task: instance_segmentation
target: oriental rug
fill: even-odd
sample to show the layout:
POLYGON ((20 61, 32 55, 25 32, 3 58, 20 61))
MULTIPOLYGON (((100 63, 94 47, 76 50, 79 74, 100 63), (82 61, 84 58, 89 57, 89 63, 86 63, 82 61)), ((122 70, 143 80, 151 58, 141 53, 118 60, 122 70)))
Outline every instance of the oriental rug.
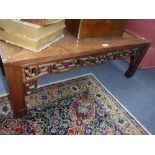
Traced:
POLYGON ((14 118, 11 109, 10 102, 8 96, 0 97, 0 134, 3 135, 144 135, 149 133, 135 118, 132 114, 128 112, 123 105, 91 74, 90 74, 86 75, 72 79, 63 81, 38 88, 36 93, 25 97, 25 101, 28 111, 32 115, 28 115, 21 118, 14 118))

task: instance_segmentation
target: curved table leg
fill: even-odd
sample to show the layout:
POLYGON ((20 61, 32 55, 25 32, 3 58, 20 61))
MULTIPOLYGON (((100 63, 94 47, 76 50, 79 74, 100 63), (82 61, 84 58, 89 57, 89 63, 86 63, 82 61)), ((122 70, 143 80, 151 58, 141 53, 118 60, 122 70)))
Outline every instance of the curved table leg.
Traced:
POLYGON ((146 44, 141 47, 140 48, 136 53, 136 55, 131 56, 130 59, 130 64, 128 69, 125 74, 125 76, 129 78, 132 77, 138 68, 138 67, 146 53, 146 52, 148 49, 150 45, 151 44, 146 44))

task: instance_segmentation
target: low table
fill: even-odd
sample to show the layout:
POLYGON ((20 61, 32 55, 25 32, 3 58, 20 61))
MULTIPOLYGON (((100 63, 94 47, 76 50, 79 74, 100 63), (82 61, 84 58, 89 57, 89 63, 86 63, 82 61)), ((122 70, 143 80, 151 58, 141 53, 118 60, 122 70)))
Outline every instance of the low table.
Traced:
POLYGON ((36 90, 37 86, 37 82, 38 78, 46 74, 66 71, 77 68, 99 64, 117 59, 124 59, 130 56, 130 64, 128 69, 125 74, 128 77, 132 77, 137 69, 147 50, 151 42, 144 38, 126 30, 123 35, 123 37, 111 38, 94 38, 82 39, 78 40, 66 31, 64 32, 65 36, 61 39, 41 52, 37 53, 19 47, 3 41, 0 41, 0 53, 4 67, 8 85, 9 90, 10 98, 12 105, 13 112, 16 117, 20 117, 26 115, 27 111, 25 104, 25 96, 32 93, 36 90))

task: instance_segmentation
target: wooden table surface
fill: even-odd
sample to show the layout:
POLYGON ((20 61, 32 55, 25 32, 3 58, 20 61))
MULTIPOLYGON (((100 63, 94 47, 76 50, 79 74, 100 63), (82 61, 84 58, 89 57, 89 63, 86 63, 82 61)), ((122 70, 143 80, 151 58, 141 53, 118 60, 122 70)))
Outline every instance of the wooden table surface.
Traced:
POLYGON ((149 43, 149 41, 148 40, 144 38, 134 34, 128 31, 123 33, 123 37, 107 38, 94 38, 82 39, 78 40, 70 34, 69 33, 65 31, 65 36, 61 39, 55 43, 38 53, 27 50, 18 46, 7 43, 3 41, 0 41, 0 54, 2 58, 3 63, 22 63, 37 61, 45 59, 46 61, 50 60, 50 61, 54 60, 55 61, 60 59, 64 59, 81 56, 100 53, 101 52, 112 50, 118 50, 124 46, 124 48, 129 47, 127 48, 137 45, 145 43, 149 43), (101 46, 104 44, 108 44, 110 46, 105 47, 101 46))
POLYGON ((123 37, 107 38, 94 38, 82 39, 78 40, 66 31, 64 33, 64 37, 50 46, 38 53, 36 53, 0 40, 0 53, 4 67, 8 85, 9 90, 10 98, 12 105, 13 112, 15 116, 20 117, 26 114, 27 110, 25 104, 25 96, 33 92, 37 87, 37 81, 39 77, 46 74, 64 71, 80 67, 89 66, 102 63, 113 60, 118 59, 122 59, 130 57, 130 64, 128 69, 125 75, 128 77, 132 77, 136 71, 146 52, 151 42, 140 36, 128 31, 124 31, 123 37))

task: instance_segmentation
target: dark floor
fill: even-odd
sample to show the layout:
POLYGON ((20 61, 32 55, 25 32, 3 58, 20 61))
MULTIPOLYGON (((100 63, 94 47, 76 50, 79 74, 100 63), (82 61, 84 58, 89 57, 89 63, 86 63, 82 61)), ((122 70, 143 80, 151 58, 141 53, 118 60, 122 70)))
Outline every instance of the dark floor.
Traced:
MULTIPOLYGON (((119 60, 92 67, 81 68, 79 69, 63 73, 53 74, 48 75, 43 78, 40 78, 39 83, 40 85, 45 84, 50 82, 62 80, 67 78, 71 78, 77 76, 85 74, 90 73, 94 74, 103 85, 122 103, 140 122, 153 134, 155 134, 155 68, 150 69, 138 70, 134 76, 134 77, 129 79, 124 76, 124 72, 125 72, 128 66, 128 63, 124 61, 117 61, 119 60)), ((4 95, 3 94, 8 92, 6 82, 4 77, 3 77, 1 71, 0 74, 0 95, 4 95)))

